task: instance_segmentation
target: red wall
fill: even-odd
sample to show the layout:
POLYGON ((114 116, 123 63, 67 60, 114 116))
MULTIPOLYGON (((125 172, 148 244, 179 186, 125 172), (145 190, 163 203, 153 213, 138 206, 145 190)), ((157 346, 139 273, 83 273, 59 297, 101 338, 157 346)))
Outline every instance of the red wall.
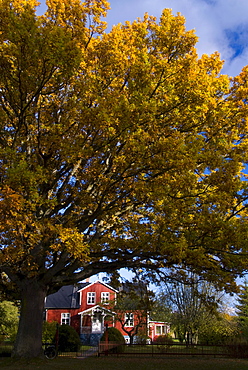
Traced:
MULTIPOLYGON (((92 308, 94 305, 92 304, 87 304, 87 293, 90 292, 95 292, 96 294, 96 301, 95 305, 96 305, 101 304, 101 292, 109 292, 110 294, 110 302, 111 300, 113 302, 115 298, 115 292, 104 285, 100 283, 95 283, 85 288, 80 292, 81 296, 81 311, 83 311, 92 308)), ((108 304, 107 304, 103 306, 107 308, 106 309, 111 306, 111 302, 108 304)))
POLYGON ((69 313, 71 314, 70 321, 70 325, 74 327, 77 331, 79 334, 80 332, 80 315, 78 315, 79 309, 48 309, 46 313, 46 321, 51 322, 55 321, 61 324, 61 313, 69 313))

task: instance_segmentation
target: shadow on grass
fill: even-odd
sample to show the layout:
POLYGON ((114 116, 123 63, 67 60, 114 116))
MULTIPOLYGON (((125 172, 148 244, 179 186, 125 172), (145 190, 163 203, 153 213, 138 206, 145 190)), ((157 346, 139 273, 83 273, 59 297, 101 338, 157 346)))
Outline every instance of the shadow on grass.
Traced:
POLYGON ((57 358, 53 360, 24 360, 18 361, 8 358, 0 358, 0 369, 18 370, 22 369, 29 370, 33 370, 37 369, 42 370, 52 369, 65 370, 72 368, 76 370, 88 369, 93 370, 115 370, 119 369, 124 370, 131 370, 129 369, 141 370, 208 370, 212 369, 217 370, 248 370, 248 360, 241 359, 197 358, 146 358, 108 357, 103 357, 99 358, 95 357, 83 359, 69 358, 57 358))

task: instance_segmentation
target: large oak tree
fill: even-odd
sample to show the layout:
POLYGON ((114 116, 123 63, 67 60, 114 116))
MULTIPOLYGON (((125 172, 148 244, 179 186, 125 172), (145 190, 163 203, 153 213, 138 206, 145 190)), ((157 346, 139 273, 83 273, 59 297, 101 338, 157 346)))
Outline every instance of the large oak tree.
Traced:
POLYGON ((0 0, 0 9, 0 268, 6 284, 10 283, 18 293, 22 302, 19 329, 14 352, 15 356, 35 357, 41 354, 42 315, 45 296, 65 284, 73 283, 102 271, 111 272, 122 267, 141 267, 155 269, 173 266, 190 266, 209 279, 216 277, 231 290, 233 278, 247 267, 246 186, 241 172, 247 160, 247 68, 234 80, 220 74, 222 63, 217 54, 198 58, 195 46, 197 39, 193 31, 186 31, 183 16, 173 16, 170 10, 164 10, 159 21, 147 15, 136 21, 115 26, 110 32, 105 33, 106 24, 100 19, 106 15, 109 6, 106 0, 47 0, 47 12, 42 16, 36 16, 36 0, 0 0))

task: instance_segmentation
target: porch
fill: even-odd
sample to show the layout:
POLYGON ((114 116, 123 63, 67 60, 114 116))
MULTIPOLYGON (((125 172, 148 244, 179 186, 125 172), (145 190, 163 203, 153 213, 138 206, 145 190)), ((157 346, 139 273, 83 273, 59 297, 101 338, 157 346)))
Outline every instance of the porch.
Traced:
POLYGON ((80 339, 84 345, 98 345, 100 339, 106 328, 106 324, 107 318, 113 322, 115 313, 110 311, 103 307, 99 306, 94 306, 94 307, 78 313, 81 317, 80 318, 80 339))

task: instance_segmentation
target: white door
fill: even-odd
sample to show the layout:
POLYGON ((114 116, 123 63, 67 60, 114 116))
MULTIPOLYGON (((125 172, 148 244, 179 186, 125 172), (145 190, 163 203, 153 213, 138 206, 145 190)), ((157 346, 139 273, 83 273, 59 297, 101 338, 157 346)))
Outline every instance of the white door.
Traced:
POLYGON ((92 320, 92 333, 101 333, 102 331, 102 315, 98 313, 95 313, 92 320))

